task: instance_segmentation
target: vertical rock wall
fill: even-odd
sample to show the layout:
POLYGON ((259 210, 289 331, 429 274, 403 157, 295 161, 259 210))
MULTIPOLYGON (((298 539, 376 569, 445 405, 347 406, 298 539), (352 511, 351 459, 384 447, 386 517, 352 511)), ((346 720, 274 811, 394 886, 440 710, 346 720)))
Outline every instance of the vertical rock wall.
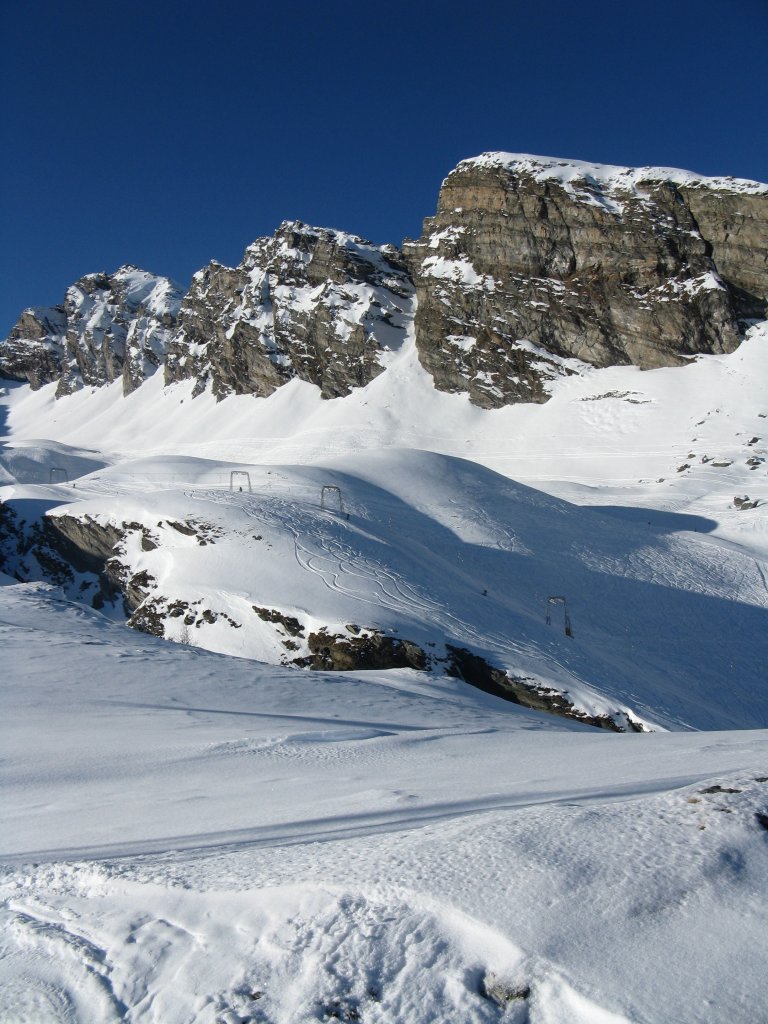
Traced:
POLYGON ((546 400, 546 380, 555 370, 550 357, 573 358, 598 366, 629 362, 644 368, 676 364, 699 353, 730 352, 739 344, 739 317, 765 312, 766 281, 765 262, 768 202, 765 186, 724 182, 650 168, 638 170, 493 154, 462 162, 443 182, 436 215, 425 221, 422 238, 403 247, 417 289, 416 335, 420 359, 442 390, 467 391, 477 404, 493 407, 516 401, 546 400), (763 251, 754 259, 751 248, 762 245, 763 251))

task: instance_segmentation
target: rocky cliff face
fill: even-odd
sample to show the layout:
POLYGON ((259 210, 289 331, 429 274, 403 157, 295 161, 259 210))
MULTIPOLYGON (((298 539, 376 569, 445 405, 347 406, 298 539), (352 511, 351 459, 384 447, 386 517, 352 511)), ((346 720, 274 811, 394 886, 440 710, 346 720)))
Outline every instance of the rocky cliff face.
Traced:
POLYGON ((13 379, 27 380, 34 389, 58 380, 57 396, 68 394, 84 386, 101 386, 122 377, 125 395, 135 389, 163 363, 182 296, 178 288, 169 280, 126 265, 111 275, 101 273, 88 275, 69 288, 62 306, 26 310, 0 349, 0 374, 13 379))
POLYGON ((737 314, 740 318, 761 320, 768 317, 768 186, 759 186, 746 182, 694 180, 682 181, 678 187, 694 218, 701 234, 711 247, 711 253, 718 272, 729 291, 737 314))
POLYGON ((354 236, 335 231, 311 228, 298 222, 284 222, 273 237, 260 239, 248 248, 242 263, 233 269, 214 263, 196 274, 179 314, 178 326, 166 360, 166 381, 195 378, 197 394, 210 384, 219 399, 231 393, 267 395, 294 376, 317 385, 325 398, 347 395, 352 387, 364 385, 382 371, 381 355, 388 349, 400 347, 412 317, 413 287, 398 250, 391 246, 377 247, 354 236))
POLYGON ((422 238, 403 247, 417 290, 416 334, 419 356, 441 390, 466 392, 480 406, 495 407, 517 401, 541 401, 547 398, 546 381, 573 357, 596 366, 630 362, 644 368, 676 364, 698 353, 729 352, 739 344, 742 318, 765 315, 768 294, 768 187, 729 179, 700 179, 686 173, 650 168, 635 170, 497 153, 462 162, 443 183, 436 216, 426 219, 422 238))
POLYGON ((644 368, 677 364, 700 353, 730 352, 738 345, 747 321, 768 316, 768 186, 731 179, 708 179, 669 169, 633 169, 491 152, 459 164, 442 185, 436 216, 426 219, 421 238, 402 247, 377 246, 349 234, 286 221, 272 237, 256 240, 235 269, 214 262, 196 274, 184 299, 169 281, 126 266, 112 275, 88 275, 69 289, 64 306, 26 311, 0 349, 0 375, 29 381, 33 388, 58 380, 57 396, 122 378, 126 394, 162 365, 167 383, 193 379, 195 395, 210 387, 218 399, 234 393, 267 396, 294 376, 318 386, 324 398, 343 396, 383 372, 387 350, 398 348, 413 328, 419 358, 440 390, 465 393, 484 408, 548 399, 548 380, 586 364, 601 366, 628 362, 644 368))
POLYGON ((67 319, 63 306, 57 307, 28 309, 23 312, 10 334, 0 348, 0 374, 10 379, 27 381, 34 390, 60 378, 62 367, 62 354, 66 345, 67 319))

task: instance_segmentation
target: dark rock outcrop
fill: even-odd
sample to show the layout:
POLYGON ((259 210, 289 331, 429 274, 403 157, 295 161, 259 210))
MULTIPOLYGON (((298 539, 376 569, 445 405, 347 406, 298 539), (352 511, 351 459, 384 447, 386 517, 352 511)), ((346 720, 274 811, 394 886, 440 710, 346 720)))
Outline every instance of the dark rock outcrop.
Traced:
POLYGON ((642 726, 624 712, 617 711, 615 716, 601 715, 590 715, 574 706, 562 692, 536 683, 533 679, 517 677, 499 668, 493 666, 483 657, 466 649, 447 644, 448 662, 447 674, 461 679, 485 692, 533 710, 545 712, 577 721, 599 728, 617 732, 631 731, 636 732, 644 731, 642 726))
POLYGON ((428 665, 427 655, 419 646, 409 641, 386 636, 376 631, 365 631, 356 636, 332 635, 324 629, 308 635, 309 657, 297 659, 295 663, 318 670, 331 671, 345 671, 402 668, 426 669, 428 665))
POLYGON ((701 235, 711 248, 711 255, 720 277, 729 291, 736 315, 742 319, 763 319, 768 317, 768 188, 758 186, 757 191, 752 183, 725 182, 718 188, 705 179, 679 184, 678 189, 692 214, 701 235))
POLYGON ((253 610, 262 620, 280 626, 290 637, 304 637, 304 629, 298 618, 286 614, 275 609, 261 607, 253 605, 253 610))
POLYGON ((113 556, 116 548, 124 537, 124 531, 111 524, 101 524, 87 515, 80 517, 63 514, 49 516, 47 520, 53 530, 60 534, 70 545, 73 552, 72 559, 78 557, 91 569, 97 566, 103 569, 104 564, 113 556))
POLYGON ((210 383, 218 399, 230 394, 268 395, 294 376, 317 385, 325 398, 347 395, 352 387, 365 385, 384 369, 379 357, 386 349, 400 347, 412 315, 413 287, 397 250, 391 246, 378 247, 361 239, 340 232, 309 227, 298 222, 284 222, 273 237, 260 239, 247 249, 242 264, 233 270, 214 262, 196 275, 180 310, 177 333, 169 347, 165 370, 167 383, 194 378, 198 394, 210 383))
MULTIPOLYGON (((134 613, 128 624, 143 628, 140 624, 144 619, 136 614, 155 588, 157 583, 147 571, 133 572, 126 563, 124 557, 124 546, 129 535, 138 535, 141 548, 147 551, 147 543, 156 547, 146 527, 138 523, 122 523, 118 526, 110 523, 100 523, 87 515, 79 517, 65 514, 57 514, 46 517, 49 529, 59 535, 65 543, 69 561, 75 565, 87 566, 91 572, 100 573, 112 590, 121 592, 126 612, 134 613)), ((162 635, 154 628, 147 631, 162 635)))
POLYGON ((28 519, 14 501, 0 502, 0 571, 24 582, 41 580, 61 587, 70 598, 89 602, 94 608, 101 609, 107 604, 115 604, 119 596, 119 588, 106 570, 106 559, 109 548, 104 539, 105 533, 98 528, 92 538, 85 539, 87 531, 73 529, 64 531, 56 528, 57 518, 34 512, 28 519), (77 537, 76 541, 70 539, 72 535, 77 537))
POLYGON ((34 390, 60 378, 62 364, 62 355, 66 345, 67 319, 63 307, 26 309, 0 348, 0 375, 13 380, 27 381, 34 390))
MULTIPOLYGON (((73 564, 57 541, 62 539, 55 532, 49 529, 45 520, 26 519, 14 502, 0 502, 0 571, 21 581, 28 581, 41 578, 48 582, 67 588, 74 582, 73 564)), ((86 572, 88 567, 79 565, 74 567, 86 572)))

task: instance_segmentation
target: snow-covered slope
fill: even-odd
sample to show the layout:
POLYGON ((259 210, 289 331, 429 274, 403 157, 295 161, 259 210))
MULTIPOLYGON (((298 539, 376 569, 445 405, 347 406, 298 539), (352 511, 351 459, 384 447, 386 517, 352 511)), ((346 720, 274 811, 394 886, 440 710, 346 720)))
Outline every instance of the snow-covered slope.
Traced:
POLYGON ((51 387, 33 393, 11 388, 6 402, 12 436, 1 459, 13 482, 3 493, 6 506, 24 523, 27 550, 6 564, 22 578, 51 578, 90 600, 95 577, 44 571, 51 552, 33 544, 42 512, 80 547, 89 529, 113 579, 128 597, 133 624, 158 635, 224 653, 275 663, 320 666, 384 665, 359 645, 371 636, 412 645, 412 653, 396 648, 401 663, 475 678, 456 651, 469 652, 535 695, 556 694, 575 714, 628 728, 730 728, 768 725, 768 691, 765 686, 768 537, 763 392, 754 384, 768 373, 766 330, 757 327, 737 352, 676 369, 607 368, 560 381, 547 404, 481 413, 464 398, 436 392, 408 342, 381 376, 346 398, 322 402, 313 386, 296 381, 269 397, 189 398, 187 383, 163 390, 153 381, 124 399, 102 391, 54 401, 51 387), (56 446, 23 437, 31 432, 57 435, 56 446), (567 611, 573 636, 562 632, 567 611))
POLYGON ((42 584, 15 584, 6 577, 0 587, 0 629, 7 672, 2 673, 3 805, 0 955, 0 1018, 5 1022, 281 1023, 328 1020, 421 1024, 460 1019, 468 1024, 616 1024, 658 1022, 755 1024, 764 995, 766 854, 766 732, 616 736, 515 707, 457 682, 412 672, 313 675, 200 652, 129 632, 42 584))
POLYGON ((312 1021, 498 1024, 755 1024, 764 1004, 768 802, 768 395, 768 325, 760 324, 734 352, 662 369, 568 367, 579 372, 553 381, 548 403, 482 411, 464 395, 439 392, 418 359, 412 331, 370 383, 331 401, 297 378, 268 396, 193 394, 193 380, 164 387, 158 373, 125 397, 119 382, 55 399, 56 382, 37 390, 9 383, 0 399, 0 550, 7 575, 0 576, 2 819, 0 826, 0 1019, 4 1022, 133 1022, 137 1024, 297 1024, 312 1021), (407 644, 408 667, 328 672, 323 661, 373 636, 407 644), (505 701, 458 678, 487 684, 491 670, 588 720, 625 727, 624 736, 505 701), (122 603, 97 576, 105 558, 138 623, 168 639, 125 629, 122 603), (563 608, 550 597, 566 597, 572 637, 565 634, 563 608), (316 659, 311 672, 288 663, 316 659))
POLYGON ((311 467, 241 465, 234 480, 246 482, 242 492, 204 482, 227 477, 226 463, 150 459, 124 462, 77 481, 78 502, 53 509, 51 516, 74 540, 73 520, 124 535, 112 556, 127 589, 139 588, 131 622, 152 632, 209 649, 270 662, 307 664, 327 646, 321 631, 350 647, 363 629, 415 644, 436 671, 450 666, 450 646, 468 649, 529 686, 564 691, 581 711, 677 728, 768 727, 768 695, 762 688, 767 594, 761 566, 752 552, 710 536, 716 521, 699 515, 647 512, 633 521, 618 509, 586 509, 512 482, 472 463, 429 453, 391 450, 326 461, 311 467), (171 484, 144 494, 139 483, 156 475, 199 478, 183 490, 171 484), (563 635, 563 608, 554 607, 552 626, 545 625, 548 597, 565 595, 574 636, 563 635), (322 487, 340 487, 344 514, 337 512, 337 494, 321 508, 322 487))

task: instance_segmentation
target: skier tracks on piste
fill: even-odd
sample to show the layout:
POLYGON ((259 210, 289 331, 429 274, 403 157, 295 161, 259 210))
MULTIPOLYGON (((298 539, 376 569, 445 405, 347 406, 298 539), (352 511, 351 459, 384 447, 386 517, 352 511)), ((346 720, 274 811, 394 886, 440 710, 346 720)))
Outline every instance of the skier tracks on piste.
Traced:
POLYGON ((328 589, 360 602, 431 621, 453 640, 506 652, 534 655, 538 650, 532 645, 502 633, 482 631, 450 610, 445 603, 434 600, 403 579, 400 575, 331 534, 330 529, 346 530, 346 522, 334 513, 271 494, 257 493, 244 494, 218 490, 195 490, 187 493, 190 498, 210 501, 231 506, 234 502, 248 516, 271 528, 287 530, 292 536, 297 564, 304 570, 319 576, 328 589), (354 579, 368 583, 367 592, 361 593, 350 585, 354 579))

